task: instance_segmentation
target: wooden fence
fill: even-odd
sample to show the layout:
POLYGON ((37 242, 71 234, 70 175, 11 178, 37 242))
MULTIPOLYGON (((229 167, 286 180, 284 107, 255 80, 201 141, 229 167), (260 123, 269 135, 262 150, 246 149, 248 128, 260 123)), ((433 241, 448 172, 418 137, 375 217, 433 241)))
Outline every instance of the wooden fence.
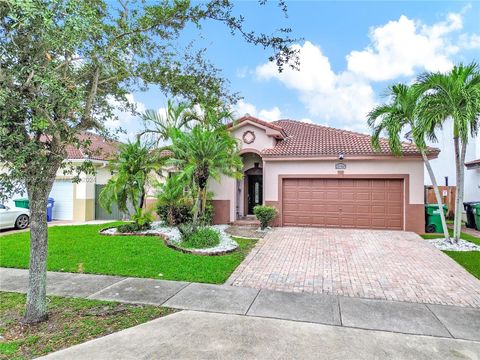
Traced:
MULTIPOLYGON (((455 209, 455 196, 456 186, 439 186, 439 189, 443 204, 448 206, 447 218, 453 218, 455 209)), ((433 186, 425 186, 425 203, 433 204, 437 203, 434 191, 433 186)))

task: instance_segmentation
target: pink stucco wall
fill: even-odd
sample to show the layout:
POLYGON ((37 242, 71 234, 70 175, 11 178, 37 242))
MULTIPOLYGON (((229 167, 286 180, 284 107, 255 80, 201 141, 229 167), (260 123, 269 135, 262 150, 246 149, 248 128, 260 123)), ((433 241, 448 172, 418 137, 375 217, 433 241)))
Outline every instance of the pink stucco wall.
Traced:
POLYGON ((252 149, 261 152, 263 149, 272 147, 276 144, 276 139, 272 137, 267 135, 265 129, 246 123, 241 126, 232 130, 232 135, 236 137, 239 141, 239 146, 241 151, 245 151, 247 149, 252 149), (253 143, 249 144, 244 143, 242 140, 243 134, 247 131, 252 131, 255 135, 255 140, 253 143))
MULTIPOLYGON (((354 174, 358 175, 363 174, 370 174, 375 175, 382 174, 409 175, 410 179, 409 184, 409 202, 412 204, 423 204, 424 200, 423 171, 424 171, 422 159, 408 160, 399 159, 389 160, 346 160, 342 161, 347 166, 344 172, 345 175, 354 174)), ((338 170, 335 169, 335 165, 338 161, 305 160, 301 161, 297 160, 293 161, 267 161, 264 162, 264 192, 266 201, 278 201, 278 181, 279 175, 319 175, 336 175, 338 170)))

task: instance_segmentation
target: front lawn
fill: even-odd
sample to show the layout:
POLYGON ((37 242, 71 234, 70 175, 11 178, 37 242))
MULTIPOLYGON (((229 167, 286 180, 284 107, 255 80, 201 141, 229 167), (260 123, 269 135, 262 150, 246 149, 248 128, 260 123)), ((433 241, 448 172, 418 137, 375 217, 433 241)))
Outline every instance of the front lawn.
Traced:
POLYGON ((25 306, 25 295, 21 294, 0 292, 0 336, 4 339, 0 340, 0 359, 28 359, 42 355, 65 348, 146 322, 156 318, 170 314, 173 310, 157 306, 137 305, 93 300, 57 297, 53 296, 48 297, 49 320, 33 325, 22 325, 20 321, 23 315, 25 306))
MULTIPOLYGON (((480 251, 471 251, 467 252, 457 251, 443 251, 468 271, 476 277, 480 279, 480 251)), ((476 244, 480 246, 480 238, 474 236, 466 233, 461 233, 461 238, 476 244)), ((421 236, 425 239, 432 239, 442 237, 442 234, 427 234, 421 236)), ((449 228, 449 232, 452 237, 453 231, 449 228)))
MULTIPOLYGON (((98 274, 116 275, 197 282, 212 283, 224 283, 233 271, 242 261, 255 244, 254 240, 234 239, 239 243, 240 249, 228 255, 216 256, 203 256, 184 253, 168 248, 159 237, 151 236, 108 236, 97 234, 100 229, 113 225, 101 225, 59 226, 49 227, 48 267, 49 271, 80 272, 98 274)), ((29 232, 24 232, 0 236, 0 267, 28 268, 29 258, 29 232)))

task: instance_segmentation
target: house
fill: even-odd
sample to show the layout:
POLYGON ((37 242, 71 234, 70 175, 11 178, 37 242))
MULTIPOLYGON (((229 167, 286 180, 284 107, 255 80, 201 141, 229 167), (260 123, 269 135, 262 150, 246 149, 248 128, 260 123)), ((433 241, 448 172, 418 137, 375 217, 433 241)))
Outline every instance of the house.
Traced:
MULTIPOLYGON (((109 160, 114 156, 117 151, 117 144, 106 140, 101 136, 91 133, 83 133, 79 135, 80 140, 90 140, 90 144, 88 150, 89 155, 87 157, 86 152, 73 146, 68 146, 66 163, 78 164, 88 159, 92 162, 96 169, 96 175, 81 175, 81 180, 78 184, 72 182, 73 175, 69 174, 64 174, 64 170, 60 169, 57 173, 56 178, 49 196, 53 198, 55 202, 53 210, 53 219, 58 220, 62 220, 85 221, 97 219, 117 219, 122 217, 115 209, 112 214, 109 214, 99 206, 97 199, 100 192, 103 187, 108 181, 112 175, 107 165, 109 160)), ((26 197, 26 194, 15 194, 7 204, 11 206, 14 205, 14 200, 22 197, 26 197)))
MULTIPOLYGON (((430 144, 441 150, 439 157, 431 162, 437 181, 438 185, 443 186, 456 186, 455 159, 453 136, 453 127, 452 120, 448 119, 442 129, 436 132, 438 141, 430 144)), ((464 188, 464 202, 480 201, 480 167, 477 165, 480 158, 480 137, 475 137, 469 136, 465 157, 464 188)), ((425 176, 425 185, 431 185, 430 177, 425 176)))
MULTIPOLYGON (((358 133, 290 120, 269 122, 247 115, 228 125, 233 136, 238 140, 243 161, 243 179, 238 181, 232 178, 222 177, 218 182, 212 181, 209 186, 214 193, 214 223, 230 223, 253 213, 253 207, 259 203, 276 207, 279 213, 275 226, 310 226, 404 230, 424 233, 424 168, 421 156, 415 146, 409 143, 403 143, 402 156, 393 156, 386 141, 381 139, 381 148, 378 152, 372 149, 370 136, 358 133)), ((438 150, 430 148, 429 158, 438 157, 438 150)))

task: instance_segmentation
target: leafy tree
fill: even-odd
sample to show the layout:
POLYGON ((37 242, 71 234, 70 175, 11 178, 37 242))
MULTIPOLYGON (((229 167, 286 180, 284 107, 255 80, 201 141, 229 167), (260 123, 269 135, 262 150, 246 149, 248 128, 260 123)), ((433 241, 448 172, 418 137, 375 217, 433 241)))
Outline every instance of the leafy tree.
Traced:
MULTIPOLYGON (((418 89, 414 86, 409 86, 402 84, 396 84, 389 88, 388 95, 390 99, 388 103, 379 105, 372 110, 368 115, 368 123, 372 130, 372 144, 375 149, 379 150, 381 145, 380 140, 383 133, 388 134, 388 143, 391 150, 394 155, 398 156, 402 154, 402 144, 401 135, 406 132, 411 135, 418 124, 415 113, 418 99, 418 89)), ((416 144, 420 151, 434 188, 435 196, 440 209, 443 209, 443 205, 435 176, 428 157, 427 150, 422 139, 417 138, 423 133, 416 131, 417 136, 416 140, 416 144)), ((440 210, 440 214, 445 238, 450 239, 444 213, 440 210)))
MULTIPOLYGON (((193 127, 191 131, 183 132, 178 129, 171 129, 170 136, 173 144, 169 147, 172 153, 169 163, 179 169, 179 181, 187 181, 195 187, 194 192, 196 196, 193 219, 194 223, 203 216, 207 207, 208 193, 208 182, 210 178, 219 180, 221 175, 231 176, 237 178, 241 178, 242 161, 238 153, 238 147, 236 141, 227 130, 225 126, 220 125, 214 128, 203 125, 206 123, 199 123, 193 127)), ((214 121, 219 124, 219 118, 214 121)))
MULTIPOLYGON (((272 36, 247 30, 244 25, 244 17, 235 14, 233 2, 228 0, 212 0, 195 4, 187 0, 165 1, 151 4, 140 0, 109 2, 102 0, 10 0, 0 2, 0 57, 2 61, 0 72, 0 162, 5 170, 0 179, 0 192, 4 198, 24 183, 29 197, 31 209, 31 240, 30 267, 25 322, 30 323, 46 320, 46 280, 47 234, 46 211, 47 199, 58 169, 70 165, 65 163, 67 145, 77 145, 88 156, 88 144, 79 140, 78 133, 87 130, 101 131, 106 120, 115 118, 113 110, 115 106, 134 111, 134 106, 127 100, 127 95, 154 84, 167 94, 198 103, 213 98, 227 102, 237 98, 226 89, 227 85, 217 69, 205 60, 205 50, 179 46, 180 37, 187 25, 200 28, 205 21, 222 22, 231 32, 239 34, 246 42, 271 49, 273 53, 270 59, 276 62, 280 70, 285 66, 298 67, 296 53, 289 47, 295 39, 288 37, 289 29, 282 29, 280 35, 272 36)), ((64 171, 93 171, 87 162, 81 167, 64 171)), ((285 6, 282 0, 279 4, 283 11, 285 6)))
POLYGON ((453 241, 458 242, 461 233, 462 213, 464 190, 465 157, 469 136, 477 136, 480 119, 480 70, 476 62, 468 65, 461 64, 456 66, 448 73, 426 73, 418 77, 418 86, 421 92, 421 97, 417 109, 419 122, 416 128, 417 132, 418 142, 423 145, 423 133, 432 141, 437 141, 436 132, 444 126, 446 120, 451 118, 453 123, 453 137, 455 153, 456 179, 456 198, 453 241))
POLYGON ((182 129, 187 127, 192 121, 192 116, 189 110, 189 105, 186 103, 180 103, 176 104, 169 100, 168 101, 165 116, 154 110, 149 109, 143 114, 144 130, 138 134, 138 138, 148 138, 149 141, 158 146, 169 138, 169 133, 170 129, 175 128, 182 129))
POLYGON ((114 174, 109 180, 99 196, 100 205, 110 213, 112 204, 116 204, 121 212, 129 214, 129 205, 133 208, 134 214, 133 220, 138 223, 142 218, 142 209, 144 204, 145 194, 145 189, 149 182, 149 177, 161 168, 161 160, 157 158, 150 153, 149 148, 143 145, 138 140, 135 142, 130 142, 119 146, 119 153, 116 159, 111 162, 111 169, 114 174))

